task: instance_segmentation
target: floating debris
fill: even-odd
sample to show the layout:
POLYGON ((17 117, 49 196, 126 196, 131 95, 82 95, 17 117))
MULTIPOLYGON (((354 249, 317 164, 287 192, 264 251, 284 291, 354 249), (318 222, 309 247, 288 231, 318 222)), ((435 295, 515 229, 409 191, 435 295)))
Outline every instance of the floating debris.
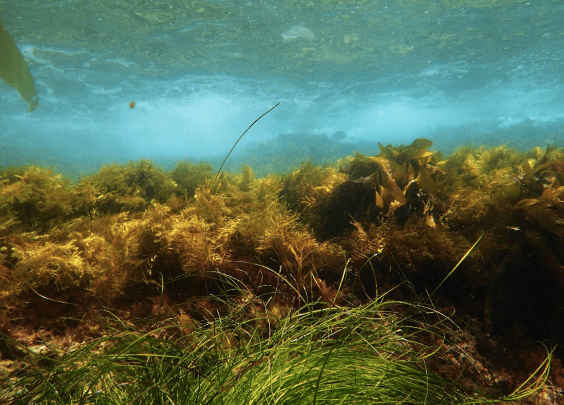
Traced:
POLYGON ((313 32, 306 27, 300 25, 296 25, 291 28, 283 33, 281 35, 284 40, 292 40, 300 38, 310 38, 310 39, 315 37, 313 32))
POLYGON ((343 39, 346 44, 350 43, 352 41, 359 41, 360 38, 359 37, 356 33, 351 33, 353 34, 346 34, 343 39))
POLYGON ((0 78, 18 91, 24 100, 28 103, 30 112, 34 110, 39 106, 37 91, 34 84, 34 80, 30 72, 29 68, 24 59, 10 35, 3 27, 3 24, 0 18, 0 59, 2 62, 0 65, 0 78))

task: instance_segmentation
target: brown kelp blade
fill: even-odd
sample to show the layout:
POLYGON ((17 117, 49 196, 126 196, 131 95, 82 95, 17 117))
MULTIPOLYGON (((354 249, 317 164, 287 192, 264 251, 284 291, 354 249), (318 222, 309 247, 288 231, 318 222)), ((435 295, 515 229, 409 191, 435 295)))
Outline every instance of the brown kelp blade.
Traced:
POLYGON ((28 104, 30 111, 35 110, 39 105, 37 92, 34 85, 34 81, 27 64, 10 35, 4 28, 0 18, 0 77, 10 85, 16 89, 28 104))

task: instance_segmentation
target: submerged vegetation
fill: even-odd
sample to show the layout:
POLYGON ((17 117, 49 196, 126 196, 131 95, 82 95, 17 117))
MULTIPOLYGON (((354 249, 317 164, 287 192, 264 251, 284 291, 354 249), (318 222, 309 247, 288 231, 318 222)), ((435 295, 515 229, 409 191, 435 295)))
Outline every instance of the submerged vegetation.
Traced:
POLYGON ((564 376, 558 344, 564 343, 564 239, 564 151, 550 148, 521 152, 504 147, 486 148, 463 147, 448 157, 431 150, 432 142, 421 138, 406 146, 380 145, 379 156, 354 155, 340 161, 338 167, 320 166, 307 162, 287 174, 257 178, 251 167, 243 166, 239 173, 222 173, 215 184, 211 165, 181 161, 170 173, 147 160, 105 166, 97 173, 72 183, 49 169, 32 166, 0 170, 0 322, 1 340, 0 397, 6 403, 62 402, 67 403, 332 403, 482 403, 496 401, 561 401, 564 376))

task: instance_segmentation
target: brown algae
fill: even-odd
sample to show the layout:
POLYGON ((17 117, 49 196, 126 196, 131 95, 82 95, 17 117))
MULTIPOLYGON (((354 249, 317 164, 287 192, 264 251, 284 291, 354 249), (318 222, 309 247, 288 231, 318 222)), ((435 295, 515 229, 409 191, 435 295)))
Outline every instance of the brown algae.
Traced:
MULTIPOLYGON (((34 166, 4 169, 0 173, 0 329, 8 338, 24 328, 49 330, 64 334, 90 320, 85 336, 98 334, 99 311, 107 307, 129 322, 160 314, 164 318, 203 320, 234 309, 209 299, 222 294, 247 303, 248 316, 256 316, 258 308, 282 315, 309 302, 322 306, 355 306, 385 294, 394 299, 416 301, 441 285, 433 299, 437 308, 454 309, 465 319, 472 319, 490 344, 500 344, 517 329, 521 340, 549 339, 553 345, 564 342, 564 316, 560 310, 564 297, 564 151, 551 148, 523 152, 504 147, 462 147, 448 157, 431 150, 432 142, 419 138, 407 146, 381 145, 379 156, 355 155, 343 160, 338 169, 305 163, 289 174, 255 178, 252 167, 244 166, 240 173, 221 173, 212 194, 213 173, 209 164, 181 162, 169 173, 148 160, 104 166, 100 171, 73 184, 51 170, 34 166), (485 236, 443 285, 444 279, 483 232, 485 236), (232 289, 233 283, 245 287, 241 290, 232 289)), ((552 383, 564 381, 559 361, 554 361, 552 383)), ((492 360, 494 367, 510 367, 492 360)), ((518 378, 507 384, 516 389, 518 378)))

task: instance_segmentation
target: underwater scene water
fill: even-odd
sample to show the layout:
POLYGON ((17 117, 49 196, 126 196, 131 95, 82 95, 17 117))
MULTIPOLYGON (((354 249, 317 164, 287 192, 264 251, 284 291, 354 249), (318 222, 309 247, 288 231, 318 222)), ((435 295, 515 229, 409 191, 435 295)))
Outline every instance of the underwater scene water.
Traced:
POLYGON ((96 0, 0 0, 0 404, 48 403, 116 404, 157 403, 192 404, 339 403, 480 404, 484 403, 563 404, 564 395, 564 0, 352 0, 216 1, 96 0))
MULTIPOLYGON (((508 144, 525 150, 533 146, 562 145, 564 124, 562 63, 564 58, 564 35, 561 23, 564 12, 563 1, 488 0, 392 1, 133 1, 0 1, 0 15, 35 77, 41 107, 30 113, 16 91, 0 82, 0 129, 1 165, 22 164, 52 165, 68 173, 96 170, 101 164, 144 157, 165 163, 181 158, 202 159, 224 156, 242 131, 260 114, 279 101, 279 107, 255 126, 238 147, 238 152, 256 143, 266 142, 250 154, 254 156, 276 144, 278 134, 297 133, 306 144, 309 135, 340 133, 333 141, 341 143, 344 156, 355 150, 369 154, 378 152, 377 143, 408 144, 417 137, 431 138, 436 149, 450 154, 460 144, 508 144)), ((326 159, 320 151, 308 149, 309 158, 326 159)))

